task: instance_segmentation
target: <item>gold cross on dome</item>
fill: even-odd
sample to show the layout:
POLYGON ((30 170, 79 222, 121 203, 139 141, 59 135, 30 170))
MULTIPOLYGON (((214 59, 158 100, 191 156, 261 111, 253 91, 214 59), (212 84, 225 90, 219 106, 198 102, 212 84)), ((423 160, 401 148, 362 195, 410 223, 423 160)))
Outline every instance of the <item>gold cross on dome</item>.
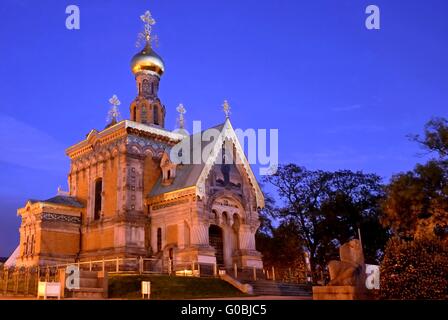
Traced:
POLYGON ((151 40, 158 40, 151 34, 152 32, 152 26, 156 24, 155 20, 152 16, 149 10, 147 10, 144 14, 140 16, 140 20, 143 22, 144 26, 144 30, 138 34, 138 37, 136 45, 138 47, 140 47, 143 41, 147 43, 148 44, 150 44, 151 40))
POLYGON ((155 24, 156 22, 154 18, 152 16, 149 10, 147 10, 144 15, 141 15, 140 18, 145 24, 145 25, 149 25, 151 26, 155 24))

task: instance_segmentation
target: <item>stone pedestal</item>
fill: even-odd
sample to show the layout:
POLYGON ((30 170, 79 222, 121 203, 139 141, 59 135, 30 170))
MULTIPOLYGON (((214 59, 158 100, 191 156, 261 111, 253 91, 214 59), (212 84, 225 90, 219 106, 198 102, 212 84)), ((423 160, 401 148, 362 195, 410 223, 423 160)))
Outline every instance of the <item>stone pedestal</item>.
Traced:
POLYGON ((257 269, 263 269, 263 267, 262 256, 260 252, 253 250, 240 250, 239 252, 239 256, 237 256, 237 260, 239 265, 244 268, 251 268, 255 267, 257 269))
POLYGON ((175 251, 175 258, 177 262, 184 262, 193 263, 191 262, 207 265, 212 265, 216 264, 215 252, 214 248, 209 246, 200 247, 192 246, 187 248, 175 251))
POLYGON ((365 292, 354 286, 313 286, 313 300, 359 300, 366 299, 365 292))

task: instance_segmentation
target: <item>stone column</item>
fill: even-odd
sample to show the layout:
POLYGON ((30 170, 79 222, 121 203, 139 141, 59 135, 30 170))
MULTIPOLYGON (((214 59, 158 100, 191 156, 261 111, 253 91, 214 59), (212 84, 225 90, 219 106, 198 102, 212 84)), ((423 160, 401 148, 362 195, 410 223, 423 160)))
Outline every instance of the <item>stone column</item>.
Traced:
POLYGON ((143 212, 143 180, 144 159, 136 154, 131 156, 127 156, 126 177, 125 186, 126 198, 124 202, 127 209, 134 211, 143 212))
POLYGON ((178 236, 177 243, 179 248, 181 249, 185 248, 185 232, 186 230, 184 222, 183 221, 177 224, 178 232, 178 236))
POLYGON ((93 202, 94 204, 94 188, 92 187, 91 174, 91 166, 90 166, 86 168, 85 169, 85 179, 87 186, 87 206, 86 211, 87 221, 89 222, 93 220, 93 215, 94 207, 93 202))
POLYGON ((240 227, 239 232, 239 248, 242 250, 255 250, 255 234, 251 231, 251 226, 246 224, 242 224, 240 227))
POLYGON ((190 240, 192 245, 195 246, 203 247, 209 245, 208 226, 208 225, 204 223, 196 222, 191 227, 191 238, 190 240))
POLYGON ((77 197, 77 193, 78 177, 79 172, 77 168, 76 170, 72 170, 69 176, 69 192, 70 196, 77 197))
POLYGON ((92 180, 93 189, 94 189, 96 184, 96 180, 100 178, 102 179, 102 183, 101 202, 101 206, 100 215, 102 218, 105 214, 105 204, 106 200, 105 193, 105 181, 104 177, 105 167, 105 163, 106 162, 102 161, 97 163, 96 170, 96 177, 93 182, 92 180))
POLYGON ((125 153, 121 152, 120 151, 117 155, 117 215, 121 215, 124 214, 125 205, 126 191, 126 157, 125 153))
POLYGON ((144 196, 143 192, 144 188, 143 189, 144 167, 144 157, 142 156, 140 157, 134 161, 135 165, 135 174, 136 178, 135 183, 135 210, 139 211, 144 212, 144 196))
POLYGON ((234 232, 232 228, 227 225, 223 225, 222 228, 223 232, 224 256, 224 260, 227 267, 231 267, 233 263, 232 259, 233 253, 235 249, 234 247, 234 243, 232 233, 234 232))
POLYGON ((152 250, 155 254, 156 253, 158 248, 157 247, 157 243, 158 239, 157 234, 157 230, 158 228, 154 226, 152 226, 150 231, 152 235, 151 238, 151 244, 152 250))

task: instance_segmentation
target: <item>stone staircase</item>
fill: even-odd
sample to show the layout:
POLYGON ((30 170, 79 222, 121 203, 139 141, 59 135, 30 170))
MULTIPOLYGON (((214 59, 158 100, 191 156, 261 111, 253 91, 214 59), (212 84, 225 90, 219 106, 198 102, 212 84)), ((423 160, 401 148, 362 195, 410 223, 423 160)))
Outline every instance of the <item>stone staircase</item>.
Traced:
POLYGON ((249 281, 245 281, 243 282, 252 285, 254 295, 285 296, 296 296, 311 297, 312 295, 311 287, 304 285, 292 283, 286 283, 269 280, 258 280, 254 281, 253 280, 249 281))
POLYGON ((71 290, 68 292, 67 297, 77 299, 100 299, 107 298, 107 275, 105 279, 102 275, 102 272, 88 271, 80 270, 80 288, 71 290))

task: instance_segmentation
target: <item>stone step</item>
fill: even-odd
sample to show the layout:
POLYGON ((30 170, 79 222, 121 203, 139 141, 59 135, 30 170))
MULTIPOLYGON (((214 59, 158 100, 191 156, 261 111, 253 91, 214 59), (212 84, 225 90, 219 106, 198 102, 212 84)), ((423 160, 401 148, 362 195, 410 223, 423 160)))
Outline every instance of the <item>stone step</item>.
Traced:
POLYGON ((290 292, 310 292, 309 290, 301 289, 303 288, 291 289, 287 289, 279 287, 261 287, 253 286, 254 290, 273 291, 290 292))
POLYGON ((98 287, 98 279, 96 278, 85 278, 81 277, 80 280, 80 287, 83 288, 94 288, 98 287))
POLYGON ((309 292, 311 291, 304 288, 289 288, 273 286, 270 287, 266 286, 262 286, 252 285, 253 288, 263 290, 274 290, 291 291, 309 291, 309 292))
POLYGON ((307 288, 303 287, 281 286, 277 286, 273 285, 274 286, 257 285, 251 284, 253 288, 268 289, 279 289, 287 291, 298 291, 296 290, 310 291, 312 291, 307 288))
POLYGON ((288 293, 292 293, 303 294, 301 293, 311 294, 310 291, 301 289, 293 290, 287 290, 280 288, 265 288, 253 287, 254 292, 271 292, 288 293))
POLYGON ((72 298, 85 299, 100 299, 104 298, 104 292, 102 288, 79 288, 81 289, 76 289, 72 291, 72 298))
POLYGON ((97 279, 98 275, 98 272, 94 271, 90 271, 80 270, 80 278, 93 278, 97 279))
POLYGON ((104 299, 104 289, 101 287, 99 287, 98 275, 98 271, 90 271, 80 270, 80 289, 74 289, 69 292, 68 297, 76 299, 104 299))
POLYGON ((264 295, 283 296, 305 296, 310 297, 311 295, 312 294, 306 291, 293 291, 273 290, 262 290, 254 288, 253 289, 253 294, 256 295, 264 295))
POLYGON ((260 280, 258 281, 247 281, 244 283, 250 284, 253 288, 254 294, 259 295, 270 295, 293 296, 311 296, 311 290, 309 286, 298 284, 277 282, 265 280, 260 280))
POLYGON ((264 286, 262 285, 269 286, 274 286, 291 287, 295 287, 293 288, 299 287, 304 288, 308 288, 309 286, 305 284, 294 283, 288 282, 283 282, 268 280, 256 280, 258 281, 248 280, 250 281, 245 281, 245 283, 256 284, 254 285, 264 286))

